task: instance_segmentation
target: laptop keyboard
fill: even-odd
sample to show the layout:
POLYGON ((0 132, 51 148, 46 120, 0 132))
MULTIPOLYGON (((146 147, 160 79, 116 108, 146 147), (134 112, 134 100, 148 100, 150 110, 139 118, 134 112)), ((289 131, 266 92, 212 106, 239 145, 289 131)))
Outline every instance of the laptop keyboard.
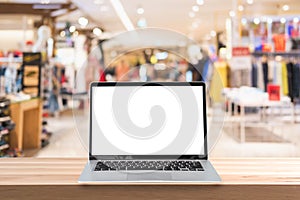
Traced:
POLYGON ((138 170, 150 170, 171 171, 204 171, 203 167, 199 161, 189 161, 177 160, 173 161, 167 160, 169 161, 163 160, 156 161, 150 160, 134 160, 136 161, 130 160, 116 160, 108 161, 110 160, 106 160, 104 161, 99 161, 96 165, 94 171, 117 171, 138 170))

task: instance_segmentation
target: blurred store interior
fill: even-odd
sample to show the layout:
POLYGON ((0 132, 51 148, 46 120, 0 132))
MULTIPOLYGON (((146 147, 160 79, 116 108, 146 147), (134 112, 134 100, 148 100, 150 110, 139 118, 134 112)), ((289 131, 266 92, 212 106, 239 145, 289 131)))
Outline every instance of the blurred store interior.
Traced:
POLYGON ((87 149, 89 106, 88 87, 92 81, 205 81, 207 85, 208 119, 210 157, 300 157, 300 0, 185 0, 143 0, 0 0, 0 157, 85 157, 89 154, 87 149))

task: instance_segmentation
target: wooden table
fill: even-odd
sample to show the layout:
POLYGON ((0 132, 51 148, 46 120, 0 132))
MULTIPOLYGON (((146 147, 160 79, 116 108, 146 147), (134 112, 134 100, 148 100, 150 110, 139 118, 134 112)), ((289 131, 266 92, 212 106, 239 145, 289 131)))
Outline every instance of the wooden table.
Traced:
POLYGON ((256 158, 252 159, 213 159, 212 162, 222 178, 223 182, 216 184, 125 184, 113 184, 83 185, 76 182, 86 162, 84 158, 5 158, 0 160, 0 199, 11 199, 97 199, 201 199, 261 199, 266 200, 300 199, 300 158, 264 159, 260 159, 256 158))
POLYGON ((42 104, 40 99, 36 98, 34 99, 11 103, 10 107, 11 111, 11 119, 15 122, 16 126, 14 130, 10 134, 10 144, 11 148, 18 148, 19 150, 26 149, 33 149, 40 148, 41 144, 41 140, 40 138, 41 134, 42 122, 42 104))

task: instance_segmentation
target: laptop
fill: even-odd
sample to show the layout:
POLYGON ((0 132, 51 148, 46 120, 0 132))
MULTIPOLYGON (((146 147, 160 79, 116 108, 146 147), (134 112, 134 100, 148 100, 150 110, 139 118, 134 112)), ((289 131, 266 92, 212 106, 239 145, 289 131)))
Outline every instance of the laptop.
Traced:
POLYGON ((78 181, 82 183, 91 183, 134 182, 141 183, 155 182, 159 183, 168 182, 218 182, 222 180, 208 159, 207 140, 206 97, 206 87, 204 82, 95 82, 90 85, 90 118, 89 141, 89 159, 78 181))

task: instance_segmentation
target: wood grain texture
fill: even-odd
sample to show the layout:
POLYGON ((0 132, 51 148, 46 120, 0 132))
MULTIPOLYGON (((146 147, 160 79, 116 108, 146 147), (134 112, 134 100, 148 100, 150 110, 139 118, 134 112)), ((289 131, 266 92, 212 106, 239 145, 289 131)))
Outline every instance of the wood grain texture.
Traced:
POLYGON ((300 199, 300 158, 294 158, 271 159, 265 158, 260 159, 256 158, 250 159, 245 158, 213 159, 212 162, 215 167, 222 178, 223 182, 216 184, 180 184, 176 183, 172 184, 127 184, 123 183, 119 184, 114 183, 108 184, 88 185, 78 184, 77 180, 87 160, 83 158, 10 158, 5 159, 0 159, 0 189, 1 199, 19 199, 23 198, 34 199, 265 199, 300 199))
POLYGON ((40 148, 41 144, 40 138, 42 125, 42 101, 39 99, 32 99, 24 101, 12 103, 10 106, 11 112, 11 117, 13 121, 14 121, 16 125, 15 129, 11 133, 10 138, 10 142, 11 148, 17 148, 21 150, 23 149, 29 149, 40 148))

